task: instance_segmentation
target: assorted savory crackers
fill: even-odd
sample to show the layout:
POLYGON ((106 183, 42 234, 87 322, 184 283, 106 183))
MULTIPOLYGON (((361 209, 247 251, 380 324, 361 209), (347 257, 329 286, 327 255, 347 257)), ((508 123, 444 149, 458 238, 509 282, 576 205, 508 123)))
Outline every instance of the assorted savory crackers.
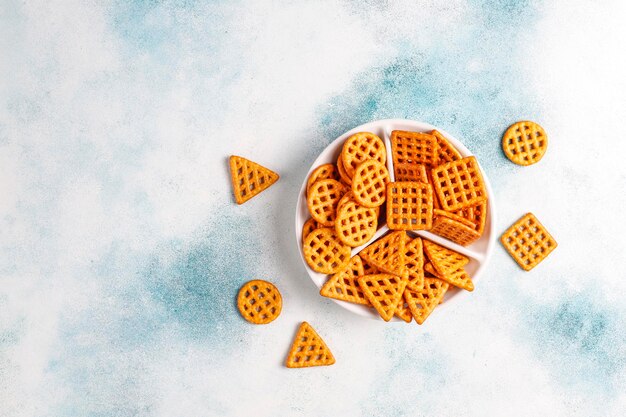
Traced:
POLYGON ((382 140, 373 133, 359 132, 346 139, 336 162, 322 165, 314 169, 307 180, 307 205, 312 216, 302 228, 303 251, 306 262, 313 270, 330 275, 320 292, 323 296, 374 308, 386 322, 395 316, 407 322, 414 320, 421 325, 440 302, 451 285, 469 291, 475 289, 470 276, 464 268, 470 260, 461 254, 423 238, 407 234, 411 231, 430 231, 462 246, 469 245, 480 238, 485 228, 488 194, 475 157, 463 158, 457 149, 439 132, 411 132, 395 130, 391 134, 391 158, 393 174, 387 168, 387 150, 382 140), (376 240, 372 240, 384 222, 390 230, 376 240), (356 247, 363 249, 353 254, 356 247), (380 210, 384 213, 381 221, 380 210))

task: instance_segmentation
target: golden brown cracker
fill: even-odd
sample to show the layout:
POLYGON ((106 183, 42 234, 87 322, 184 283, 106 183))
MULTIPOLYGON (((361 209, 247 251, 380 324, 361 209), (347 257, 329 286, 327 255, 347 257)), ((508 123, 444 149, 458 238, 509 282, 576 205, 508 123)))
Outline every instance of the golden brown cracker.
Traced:
POLYGON ((303 245, 303 250, 305 259, 308 265, 314 270, 321 273, 330 274, 337 272, 347 265, 350 259, 351 251, 350 247, 342 243, 337 237, 334 229, 328 228, 320 228, 311 232, 307 237, 303 245))
POLYGON ((526 166, 531 165, 540 161, 546 152, 548 144, 548 138, 544 129, 537 123, 530 121, 521 121, 515 123, 508 128, 503 136, 502 143, 502 147, 506 156, 513 162, 519 165, 526 166))
POLYGON ((238 204, 242 204, 262 192, 276 182, 279 178, 278 174, 254 162, 242 157, 233 155, 229 158, 229 162, 231 174, 231 180, 235 199, 238 204))
POLYGON ((509 228, 501 237, 501 242, 505 248, 522 269, 528 271, 532 269, 545 259, 558 245, 557 243, 547 230, 532 213, 527 213, 509 228))
POLYGON ((286 361, 287 368, 299 368, 317 366, 325 366, 335 364, 335 359, 332 353, 322 338, 317 333, 307 322, 303 322, 300 326, 294 340, 286 361))
POLYGON ((252 323, 257 324, 266 324, 272 322, 280 315, 282 307, 282 298, 280 292, 273 284, 263 280, 251 280, 243 285, 238 293, 237 304, 239 310, 243 318, 252 323))

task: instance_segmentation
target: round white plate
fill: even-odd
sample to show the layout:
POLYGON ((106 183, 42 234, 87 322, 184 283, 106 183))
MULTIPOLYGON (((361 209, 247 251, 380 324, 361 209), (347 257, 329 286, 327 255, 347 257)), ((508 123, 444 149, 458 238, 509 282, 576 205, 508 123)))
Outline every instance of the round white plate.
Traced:
MULTIPOLYGON (((304 179, 298 198, 295 222, 296 240, 305 269, 315 284, 320 289, 328 279, 328 275, 316 272, 309 267, 304 258, 302 247, 302 226, 310 217, 307 206, 306 197, 306 190, 307 180, 311 172, 317 167, 323 164, 336 162, 345 140, 354 133, 365 131, 378 135, 384 142, 387 149, 387 164, 391 179, 393 180, 393 166, 391 151, 390 135, 393 130, 401 130, 421 132, 428 132, 435 129, 445 136, 452 145, 465 157, 473 155, 461 142, 443 130, 426 123, 400 119, 388 119, 370 122, 357 127, 341 135, 326 147, 315 161, 304 179)), ((469 246, 464 247, 439 236, 425 231, 409 231, 410 234, 420 236, 465 255, 471 260, 465 268, 475 283, 478 281, 491 256, 495 242, 494 226, 495 222, 495 211, 493 193, 489 181, 481 167, 482 174, 489 195, 487 215, 485 229, 482 237, 469 246)), ((361 305, 332 299, 337 303, 348 310, 365 317, 382 320, 375 309, 361 305)), ((453 301, 468 295, 468 292, 451 286, 445 295, 443 304, 437 308, 438 312, 453 301)), ((374 236, 367 244, 352 250, 352 257, 366 247, 390 230, 382 223, 374 236)), ((395 315, 392 321, 401 321, 395 315)))

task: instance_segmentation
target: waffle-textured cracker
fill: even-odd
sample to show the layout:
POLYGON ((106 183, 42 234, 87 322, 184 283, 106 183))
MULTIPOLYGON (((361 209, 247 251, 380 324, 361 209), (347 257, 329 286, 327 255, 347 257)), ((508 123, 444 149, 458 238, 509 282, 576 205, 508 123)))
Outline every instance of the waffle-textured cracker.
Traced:
POLYGON ((309 218, 304 224, 302 230, 302 242, 304 242, 307 236, 314 230, 320 227, 321 227, 315 219, 311 218, 309 218))
POLYGON ((405 265, 406 252, 405 239, 406 234, 402 231, 393 232, 376 241, 361 251, 359 254, 363 261, 383 272, 400 276, 404 274, 406 270, 405 265))
POLYGON ((347 175, 352 178, 358 165, 366 160, 373 159, 384 165, 386 161, 386 149, 382 140, 375 134, 368 132, 359 132, 349 137, 344 143, 340 157, 343 163, 343 167, 347 175))
POLYGON ((310 191, 307 196, 307 205, 311 215, 314 219, 324 226, 333 226, 336 218, 336 213, 338 202, 348 190, 346 186, 340 182, 332 179, 322 179, 314 183, 311 187, 310 191))
POLYGON ((375 160, 371 159, 358 165, 352 180, 352 190, 354 198, 360 205, 372 208, 380 206, 385 202, 386 189, 385 191, 386 184, 389 182, 389 175, 386 166, 375 160))
POLYGON ((351 259, 349 264, 340 271, 331 276, 319 292, 323 296, 340 300, 364 305, 371 306, 370 302, 365 296, 357 281, 357 277, 365 275, 363 264, 359 255, 355 255, 351 259))
POLYGON ((269 323, 278 317, 282 308, 282 298, 280 293, 274 285, 264 280, 251 280, 243 285, 238 293, 237 304, 239 310, 244 319, 255 324, 265 324, 269 323))
POLYGON ((405 239, 406 252, 405 257, 405 266, 408 271, 408 277, 407 288, 417 290, 423 287, 424 279, 424 259, 422 239, 418 237, 412 239, 407 236, 405 239))
POLYGON ((505 248, 522 269, 528 271, 532 269, 541 262, 557 247, 557 243, 546 229, 532 213, 527 213, 509 228, 501 237, 501 242, 505 248))
POLYGON ((427 230, 432 227, 433 213, 433 193, 432 188, 429 184, 421 182, 392 182, 387 184, 387 196, 386 219, 388 227, 393 230, 427 230))
POLYGON ((373 208, 364 207, 352 201, 348 201, 339 208, 337 214, 335 224, 335 228, 338 238, 345 244, 352 247, 360 246, 370 240, 376 232, 378 224, 378 216, 377 211, 373 208))
POLYGON ((431 263, 425 265, 425 271, 444 281, 445 281, 452 285, 466 290, 470 292, 474 290, 474 284, 469 275, 462 267, 451 273, 446 275, 440 274, 436 271, 434 269, 431 263))
POLYGON ((337 161, 337 169, 342 183, 347 184, 345 185, 351 186, 352 182, 352 177, 347 174, 344 167, 343 162, 341 156, 337 161))
POLYGON ((394 171, 395 181, 400 182, 407 181, 428 182, 427 171, 425 165, 421 164, 411 163, 400 163, 394 166, 394 171))
POLYGON ((382 271, 375 266, 371 264, 364 259, 362 258, 364 273, 363 275, 370 275, 382 273, 384 272, 382 271))
POLYGON ((254 162, 239 156, 232 155, 229 159, 231 178, 235 199, 238 204, 242 204, 271 186, 280 178, 278 174, 254 162))
POLYGON ((453 273, 469 263, 469 258, 452 250, 436 244, 427 240, 423 240, 424 251, 431 263, 437 273, 441 275, 448 275, 453 273))
POLYGON ((432 178, 434 187, 440 203, 443 209, 447 211, 453 211, 482 202, 487 200, 487 193, 485 184, 483 180, 481 172, 475 157, 471 156, 435 167, 432 171, 432 178))
POLYGON ((443 237, 463 246, 467 246, 474 242, 480 238, 480 234, 474 229, 474 225, 469 226, 466 224, 446 216, 437 216, 434 221, 431 231, 433 233, 443 237))
POLYGON ((358 278, 358 283, 366 297, 384 320, 389 321, 393 316, 397 308, 403 293, 406 286, 407 278, 406 274, 402 277, 390 274, 377 274, 375 275, 365 275, 358 278))
POLYGON ((474 225, 474 229, 481 235, 483 234, 486 222, 487 208, 487 200, 478 204, 471 206, 463 208, 453 212, 454 214, 463 218, 469 221, 474 225))
POLYGON ((407 323, 411 322, 413 317, 410 309, 404 297, 401 297, 398 303, 398 305, 395 312, 394 313, 395 316, 401 319, 407 323))
POLYGON ((322 338, 317 333, 307 322, 303 322, 300 326, 294 340, 286 361, 287 368, 301 368, 306 367, 331 365, 335 363, 335 359, 332 353, 322 338))
POLYGON ((348 264, 350 259, 351 251, 350 247, 342 243, 337 237, 334 229, 328 228, 318 228, 310 233, 305 240, 303 247, 304 256, 307 263, 312 269, 318 272, 328 274, 336 273, 348 264))
POLYGON ((411 163, 422 164, 431 167, 438 165, 439 148, 436 137, 428 133, 393 130, 391 136, 392 154, 394 166, 398 164, 411 163))
POLYGON ((461 159, 462 157, 458 151, 441 133, 436 130, 432 130, 431 134, 436 137, 437 142, 438 146, 438 163, 441 164, 461 159))
POLYGON ((310 175, 307 181, 307 195, 312 185, 317 181, 323 179, 333 179, 338 181, 340 180, 339 173, 337 169, 333 163, 327 163, 329 164, 324 164, 316 168, 310 175))
POLYGON ((520 121, 512 125, 508 128, 503 136, 502 143, 502 147, 506 156, 513 162, 519 165, 525 166, 533 164, 540 161, 546 152, 548 144, 548 138, 544 129, 537 123, 530 121, 520 121))
POLYGON ((435 278, 425 278, 423 287, 418 290, 406 289, 404 293, 404 297, 413 316, 418 324, 422 325, 434 309, 440 303, 449 287, 448 283, 435 278))

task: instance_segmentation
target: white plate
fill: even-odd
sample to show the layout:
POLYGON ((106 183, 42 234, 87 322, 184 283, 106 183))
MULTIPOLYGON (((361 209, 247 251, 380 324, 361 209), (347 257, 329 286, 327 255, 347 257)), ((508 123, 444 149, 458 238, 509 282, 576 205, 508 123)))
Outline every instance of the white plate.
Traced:
MULTIPOLYGON (((319 289, 328 280, 328 275, 316 272, 309 267, 304 258, 302 247, 302 226, 310 217, 306 200, 306 190, 307 180, 311 172, 317 167, 323 164, 336 162, 345 140, 354 133, 365 131, 374 133, 384 140, 387 150, 387 164, 392 181, 393 179, 393 165, 391 154, 390 133, 394 130, 403 130, 421 132, 427 132, 436 129, 448 139, 464 157, 473 155, 470 151, 458 140, 443 130, 426 123, 400 119, 387 119, 372 122, 359 126, 341 135, 325 148, 313 164, 304 180, 298 199, 295 222, 296 240, 301 256, 302 261, 310 277, 319 289)), ((408 233, 423 237, 461 253, 470 258, 470 262, 465 268, 478 288, 481 286, 477 283, 492 254, 495 241, 495 211, 493 193, 489 181, 481 167, 482 174, 489 195, 487 215, 485 229, 482 237, 468 247, 464 247, 439 236, 425 231, 412 231, 408 233)), ((337 303, 348 310, 365 317, 382 320, 375 309, 361 305, 332 299, 337 303)), ((446 293, 443 304, 437 308, 438 313, 453 301, 470 293, 451 286, 446 293)), ((352 257, 364 248, 390 230, 384 224, 367 244, 352 250, 352 257)), ((395 315, 392 321, 401 321, 395 315)))

